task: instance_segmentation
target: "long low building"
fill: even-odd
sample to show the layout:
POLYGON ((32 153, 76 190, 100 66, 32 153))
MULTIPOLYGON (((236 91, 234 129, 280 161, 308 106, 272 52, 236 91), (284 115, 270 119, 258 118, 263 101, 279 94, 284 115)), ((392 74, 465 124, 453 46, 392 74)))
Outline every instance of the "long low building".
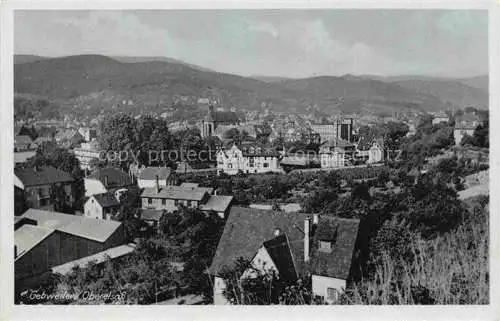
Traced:
POLYGON ((159 186, 144 189, 141 195, 142 205, 142 209, 164 210, 167 212, 173 212, 179 209, 180 206, 199 209, 205 212, 215 211, 222 219, 226 217, 231 206, 233 196, 215 195, 211 195, 213 192, 213 188, 203 187, 199 187, 198 184, 184 183, 180 186, 159 186))
POLYGON ((53 267, 89 256, 123 244, 125 240, 125 232, 122 224, 116 221, 92 219, 74 215, 33 209, 28 209, 16 222, 14 234, 14 257, 16 288, 28 283, 32 286, 37 283, 34 279, 42 278, 44 274, 49 273, 53 267))
POLYGON ((108 261, 116 259, 121 258, 130 254, 135 250, 136 246, 134 243, 130 243, 111 248, 95 254, 62 264, 63 265, 56 266, 51 269, 52 273, 55 273, 63 275, 70 273, 75 267, 82 268, 86 267, 91 262, 96 265, 99 265, 108 261))

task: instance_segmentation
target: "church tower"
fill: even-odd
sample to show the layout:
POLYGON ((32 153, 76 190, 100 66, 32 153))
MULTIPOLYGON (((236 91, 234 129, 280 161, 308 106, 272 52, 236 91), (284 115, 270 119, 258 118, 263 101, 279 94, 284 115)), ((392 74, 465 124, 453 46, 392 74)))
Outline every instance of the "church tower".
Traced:
POLYGON ((212 104, 211 103, 208 107, 208 114, 204 121, 203 122, 202 136, 203 138, 212 136, 214 134, 215 128, 215 121, 214 108, 212 104))

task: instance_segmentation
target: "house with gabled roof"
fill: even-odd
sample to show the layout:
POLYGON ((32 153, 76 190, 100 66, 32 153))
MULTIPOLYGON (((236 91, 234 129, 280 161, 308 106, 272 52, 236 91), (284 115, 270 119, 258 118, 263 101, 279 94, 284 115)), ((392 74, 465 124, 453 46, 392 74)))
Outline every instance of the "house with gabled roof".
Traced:
MULTIPOLYGON (((265 272, 269 269, 273 270, 279 277, 291 282, 299 278, 310 278, 312 285, 311 290, 314 296, 331 303, 348 287, 358 263, 358 240, 359 220, 297 213, 278 212, 237 207, 233 207, 227 220, 212 263, 207 272, 214 277, 214 304, 228 304, 223 294, 226 287, 225 281, 220 276, 225 269, 233 267, 239 258, 250 261, 253 269, 258 269, 265 272)), ((243 277, 252 277, 252 272, 245 272, 243 277)))
POLYGON ((90 218, 100 219, 105 220, 121 220, 120 210, 120 202, 113 193, 105 192, 107 193, 94 194, 88 198, 84 205, 84 216, 90 218))
POLYGON ((208 200, 210 196, 208 192, 213 189, 207 188, 186 188, 179 186, 158 186, 145 188, 141 194, 142 206, 143 209, 161 209, 172 212, 178 209, 180 205, 190 208, 198 208, 208 200))
POLYGON ((233 196, 219 195, 211 195, 206 203, 201 205, 200 208, 202 211, 209 212, 214 212, 218 214, 223 219, 227 217, 229 213, 233 199, 233 196))
POLYGON ((119 190, 132 188, 136 186, 133 181, 131 177, 126 173, 120 169, 112 167, 107 167, 103 168, 99 168, 97 169, 84 179, 85 191, 85 196, 89 196, 102 193, 111 192, 113 193, 119 190))
POLYGON ((35 145, 33 141, 30 136, 26 135, 16 135, 14 138, 14 150, 15 152, 19 152, 31 150, 35 149, 35 145))
POLYGON ((56 203, 65 204, 71 207, 74 201, 74 197, 73 184, 74 180, 70 174, 50 166, 45 167, 23 168, 15 168, 14 171, 15 176, 14 181, 15 186, 24 192, 25 197, 29 207, 42 209, 53 210, 56 203))
POLYGON ((59 132, 55 135, 55 139, 58 144, 66 148, 72 148, 80 144, 85 141, 85 138, 75 129, 67 129, 59 132))
POLYGON ((165 216, 166 215, 166 211, 164 210, 148 209, 142 209, 140 213, 140 219, 151 227, 154 231, 159 232, 160 224, 162 220, 165 216))
POLYGON ((140 188, 155 187, 157 183, 157 180, 161 187, 162 186, 172 185, 176 181, 172 171, 170 167, 146 167, 139 172, 137 176, 137 183, 140 188))

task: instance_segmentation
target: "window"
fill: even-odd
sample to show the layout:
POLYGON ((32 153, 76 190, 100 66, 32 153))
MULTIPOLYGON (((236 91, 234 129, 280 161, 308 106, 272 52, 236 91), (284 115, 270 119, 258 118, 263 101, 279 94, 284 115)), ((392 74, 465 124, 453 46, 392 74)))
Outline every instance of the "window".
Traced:
POLYGON ((334 301, 338 299, 339 294, 337 289, 328 287, 327 290, 327 300, 332 301, 334 301))
POLYGON ((228 163, 228 168, 232 169, 230 168, 232 168, 232 163, 228 163))
POLYGON ((152 198, 148 198, 148 204, 152 204, 152 198))
POLYGON ((187 202, 187 207, 191 207, 192 205, 192 203, 189 199, 187 202))
POLYGON ((162 205, 166 205, 166 199, 162 199, 162 205))
POLYGON ((255 161, 254 157, 249 157, 249 167, 254 167, 255 165, 255 161))
POLYGON ((264 168, 268 168, 269 166, 270 165, 266 162, 267 163, 263 163, 263 166, 264 168))
POLYGON ((179 200, 174 200, 174 205, 177 206, 178 206, 179 202, 179 200))

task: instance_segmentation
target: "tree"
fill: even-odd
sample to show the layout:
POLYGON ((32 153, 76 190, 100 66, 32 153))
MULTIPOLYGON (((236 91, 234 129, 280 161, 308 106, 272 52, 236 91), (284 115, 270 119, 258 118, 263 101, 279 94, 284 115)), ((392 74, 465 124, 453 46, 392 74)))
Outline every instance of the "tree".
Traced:
POLYGON ((193 293, 198 293, 209 297, 213 294, 210 277, 205 272, 210 265, 215 252, 224 227, 223 220, 214 212, 205 213, 197 209, 193 209, 182 207, 171 215, 170 215, 161 223, 161 227, 164 232, 166 237, 177 247, 183 249, 179 255, 184 263, 184 269, 180 280, 193 293))
POLYGON ((435 236, 436 234, 446 232, 454 229, 462 222, 464 214, 465 208, 457 197, 456 191, 445 185, 441 182, 434 183, 430 177, 425 177, 418 181, 416 185, 410 187, 406 192, 405 204, 407 209, 405 216, 411 228, 419 232, 425 238, 429 238, 435 236))
MULTIPOLYGON (((116 153, 125 152, 136 151, 137 143, 137 133, 136 120, 129 115, 124 113, 119 113, 105 117, 99 124, 99 133, 98 140, 102 149, 108 152, 112 151, 116 153)), ((128 159, 124 162, 129 162, 133 160, 128 159)))
POLYGON ((473 137, 475 142, 475 146, 481 147, 484 148, 489 148, 489 119, 486 119, 483 123, 477 126, 473 134, 473 137))
POLYGON ((141 164, 146 164, 146 166, 156 166, 165 164, 172 166, 175 160, 162 159, 163 152, 169 151, 173 146, 173 139, 168 129, 168 125, 164 120, 155 118, 149 115, 140 118, 135 125, 135 135, 133 145, 133 151, 139 151, 138 159, 141 164), (151 152, 155 153, 154 155, 159 157, 150 158, 151 152))
POLYGON ((150 304, 155 302, 162 293, 166 293, 179 287, 179 278, 171 265, 170 255, 166 248, 151 240, 139 242, 133 254, 119 262, 115 260, 109 261, 102 267, 91 264, 84 268, 75 268, 72 272, 59 278, 56 292, 75 294, 84 293, 84 291, 91 291, 95 293, 110 293, 109 298, 97 302, 85 301, 83 297, 72 303, 81 304, 117 303, 124 304, 150 304))

